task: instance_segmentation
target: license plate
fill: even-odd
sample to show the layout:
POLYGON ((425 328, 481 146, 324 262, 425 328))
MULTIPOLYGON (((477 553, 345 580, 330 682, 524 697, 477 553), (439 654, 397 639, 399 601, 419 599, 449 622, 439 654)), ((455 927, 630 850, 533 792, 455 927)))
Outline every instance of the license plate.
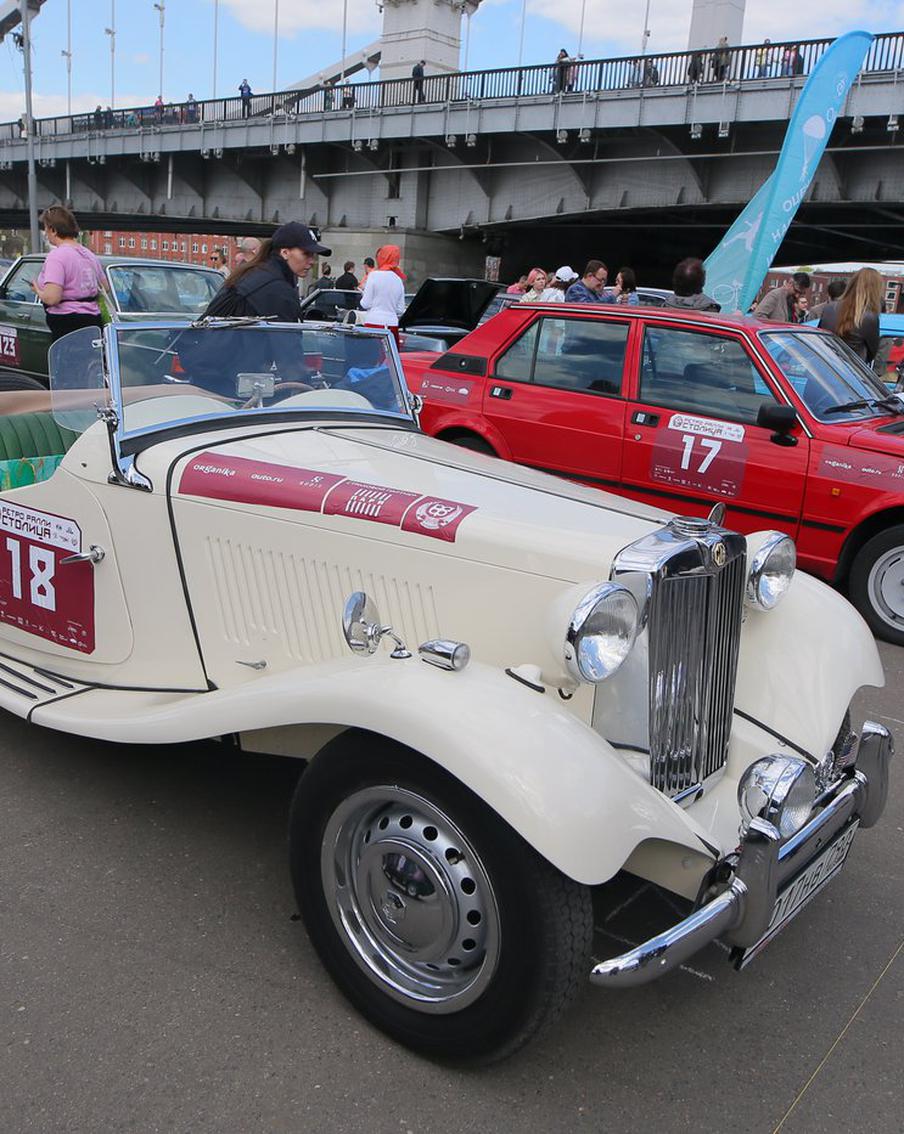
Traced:
POLYGON ((769 943, 842 868, 855 836, 860 820, 855 820, 815 859, 779 893, 773 911, 769 926, 761 938, 753 945, 738 953, 735 960, 735 967, 740 970, 744 967, 769 943))

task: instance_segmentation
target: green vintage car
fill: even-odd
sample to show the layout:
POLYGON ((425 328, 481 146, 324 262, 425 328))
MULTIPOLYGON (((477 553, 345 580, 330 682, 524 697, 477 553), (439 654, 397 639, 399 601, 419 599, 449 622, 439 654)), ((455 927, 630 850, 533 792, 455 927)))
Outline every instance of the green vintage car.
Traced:
MULTIPOLYGON (((223 283, 223 276, 215 270, 189 264, 156 260, 100 256, 113 302, 110 314, 118 323, 158 316, 194 318, 202 312, 223 283)), ((47 355, 50 339, 43 309, 30 285, 38 276, 45 258, 44 254, 25 256, 14 262, 0 282, 0 389, 23 387, 22 377, 33 379, 46 386, 48 373, 47 355)))

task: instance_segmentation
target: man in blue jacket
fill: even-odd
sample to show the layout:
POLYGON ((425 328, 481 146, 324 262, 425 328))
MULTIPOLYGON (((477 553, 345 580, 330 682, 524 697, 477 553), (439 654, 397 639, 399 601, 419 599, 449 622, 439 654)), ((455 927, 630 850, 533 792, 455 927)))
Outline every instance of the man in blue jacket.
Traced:
POLYGON ((565 293, 565 303, 600 304, 612 304, 616 302, 614 295, 605 293, 604 290, 608 276, 607 266, 603 262, 596 260, 590 260, 587 264, 582 278, 570 286, 565 293))

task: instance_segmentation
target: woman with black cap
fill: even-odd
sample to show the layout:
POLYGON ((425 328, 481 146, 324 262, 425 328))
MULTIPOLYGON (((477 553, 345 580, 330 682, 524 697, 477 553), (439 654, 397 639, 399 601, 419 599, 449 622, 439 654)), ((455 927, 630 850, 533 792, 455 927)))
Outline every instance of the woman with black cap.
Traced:
POLYGON ((331 256, 331 250, 322 245, 309 227, 299 222, 290 222, 278 228, 269 240, 263 240, 256 255, 233 270, 203 315, 214 317, 245 316, 275 317, 279 322, 300 322, 301 318, 298 280, 307 276, 316 254, 331 256))

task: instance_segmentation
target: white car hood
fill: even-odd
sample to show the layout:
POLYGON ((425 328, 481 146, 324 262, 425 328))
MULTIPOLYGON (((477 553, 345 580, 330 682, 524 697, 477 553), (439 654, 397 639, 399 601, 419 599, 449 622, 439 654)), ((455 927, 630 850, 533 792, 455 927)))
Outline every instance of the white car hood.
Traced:
MULTIPOLYGON (((667 519, 666 513, 607 494, 461 449, 411 431, 341 426, 260 432, 234 439, 222 433, 188 447, 184 440, 170 478, 173 497, 207 500, 210 504, 341 531, 353 535, 451 554, 458 557, 573 581, 606 577, 614 554, 667 519)), ((167 454, 152 451, 142 456, 142 466, 158 485, 166 478, 147 467, 167 454)))

